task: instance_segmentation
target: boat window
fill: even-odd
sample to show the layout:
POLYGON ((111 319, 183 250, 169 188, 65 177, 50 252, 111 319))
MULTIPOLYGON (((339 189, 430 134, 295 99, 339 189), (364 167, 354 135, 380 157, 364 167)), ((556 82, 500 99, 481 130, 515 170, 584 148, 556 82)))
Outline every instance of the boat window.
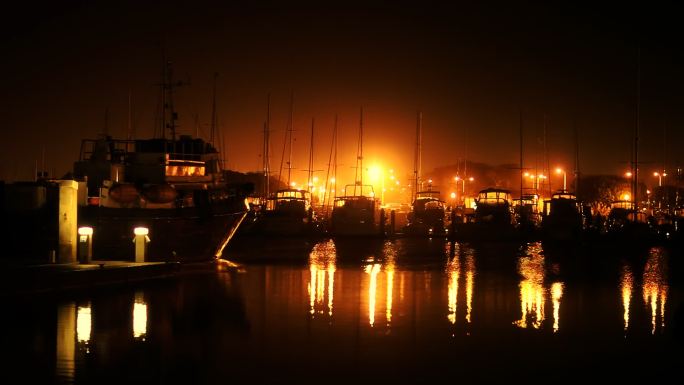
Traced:
POLYGON ((205 176, 205 166, 193 165, 166 165, 166 176, 205 176))

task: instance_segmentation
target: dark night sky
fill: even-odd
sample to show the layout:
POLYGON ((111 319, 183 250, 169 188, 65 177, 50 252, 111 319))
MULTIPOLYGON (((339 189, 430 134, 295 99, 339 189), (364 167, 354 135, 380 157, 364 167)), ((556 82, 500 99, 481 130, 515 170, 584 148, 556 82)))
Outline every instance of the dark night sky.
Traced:
POLYGON ((677 13, 668 5, 641 7, 625 3, 618 7, 583 6, 575 2, 556 7, 534 5, 497 6, 454 5, 447 7, 420 2, 397 5, 348 5, 337 9, 289 2, 285 5, 235 5, 198 1, 179 4, 168 2, 80 2, 42 7, 30 4, 4 15, 2 24, 3 81, 1 113, 5 148, 0 154, 0 179, 29 179, 45 145, 47 162, 60 175, 67 171, 78 154, 80 139, 104 131, 105 111, 109 111, 109 132, 122 136, 126 129, 129 89, 133 99, 133 121, 138 137, 151 136, 164 46, 178 79, 191 82, 176 95, 182 133, 195 133, 195 115, 201 131, 208 133, 213 72, 219 72, 218 89, 219 119, 228 144, 228 166, 241 171, 255 170, 260 166, 261 128, 265 118, 266 94, 272 93, 274 169, 278 168, 291 91, 295 93, 296 167, 305 168, 311 118, 316 118, 317 168, 326 168, 334 114, 341 117, 340 168, 346 169, 354 163, 359 106, 365 107, 365 155, 369 162, 377 161, 407 173, 411 169, 416 110, 424 111, 424 169, 455 163, 463 153, 463 138, 468 137, 468 158, 493 164, 518 162, 518 112, 523 111, 527 167, 542 155, 537 139, 541 136, 543 116, 547 115, 551 163, 569 167, 572 162, 572 121, 579 127, 582 171, 589 173, 618 173, 627 168, 636 104, 637 43, 641 45, 642 156, 647 170, 658 167, 663 155, 663 127, 667 128, 666 152, 670 165, 684 161, 678 150, 683 139, 684 52, 677 13))

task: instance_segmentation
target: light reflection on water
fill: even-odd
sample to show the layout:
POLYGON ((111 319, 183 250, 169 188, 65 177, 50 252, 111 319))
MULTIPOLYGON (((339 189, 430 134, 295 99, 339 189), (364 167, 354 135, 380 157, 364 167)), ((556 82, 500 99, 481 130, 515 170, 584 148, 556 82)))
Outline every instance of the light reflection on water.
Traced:
POLYGON ((310 279, 307 288, 309 296, 309 312, 313 317, 317 312, 316 308, 321 308, 326 305, 328 309, 322 309, 318 311, 321 314, 327 313, 329 317, 333 315, 334 282, 336 267, 336 254, 334 242, 330 241, 322 242, 315 245, 309 256, 309 261, 310 279), (327 302, 324 301, 327 294, 327 302))
POLYGON ((658 326, 663 330, 665 326, 665 308, 667 300, 668 287, 667 280, 667 254, 660 249, 655 248, 650 250, 649 255, 644 268, 642 289, 643 287, 643 300, 645 305, 650 307, 651 319, 651 334, 655 334, 658 326))
POLYGON ((475 265, 473 252, 472 248, 465 246, 456 244, 448 246, 447 253, 447 264, 446 268, 447 284, 447 320, 453 325, 457 324, 458 316, 459 280, 461 280, 461 276, 464 275, 465 283, 465 313, 464 318, 466 323, 470 324, 472 320, 472 306, 475 278, 475 265))
POLYGON ((542 328, 547 317, 546 314, 547 298, 551 298, 552 306, 552 329, 554 333, 560 330, 560 311, 565 285, 562 281, 547 282, 547 265, 541 243, 537 242, 526 245, 524 252, 518 259, 517 269, 521 279, 519 284, 520 296, 521 319, 514 321, 515 325, 521 328, 531 327, 535 329, 542 328))
MULTIPOLYGON (((164 359, 202 352, 195 364, 201 366, 206 355, 223 357, 213 370, 241 370, 236 362, 252 361, 295 366, 304 357, 313 362, 346 360, 348 356, 361 358, 366 350, 389 360, 415 360, 432 365, 422 354, 433 350, 445 356, 471 353, 463 337, 491 352, 508 349, 508 337, 532 333, 545 341, 541 348, 554 349, 553 336, 574 336, 565 342, 579 350, 596 339, 611 346, 610 336, 616 333, 629 341, 637 334, 648 345, 652 334, 671 335, 673 306, 679 306, 681 296, 669 280, 667 254, 654 248, 645 259, 615 264, 600 285, 588 285, 580 279, 561 279, 566 261, 556 266, 538 244, 526 245, 520 253, 509 255, 472 246, 415 240, 378 243, 378 247, 356 259, 338 255, 338 245, 331 240, 315 244, 300 264, 246 265, 243 273, 208 273, 196 279, 184 278, 167 285, 106 294, 78 301, 56 303, 56 316, 47 327, 57 331, 52 350, 56 377, 66 382, 78 382, 86 354, 91 364, 109 371, 109 362, 147 361, 146 349, 160 349, 165 355, 147 363, 153 371, 158 365, 175 366, 164 359), (587 327, 583 320, 613 319, 587 327), (483 262, 496 257, 494 267, 483 262)), ((624 345, 614 344, 615 355, 624 345)))
POLYGON ((629 266, 625 264, 622 268, 621 275, 621 292, 622 296, 623 318, 623 326, 625 331, 627 331, 629 327, 630 309, 630 304, 633 290, 634 280, 632 272, 629 266))

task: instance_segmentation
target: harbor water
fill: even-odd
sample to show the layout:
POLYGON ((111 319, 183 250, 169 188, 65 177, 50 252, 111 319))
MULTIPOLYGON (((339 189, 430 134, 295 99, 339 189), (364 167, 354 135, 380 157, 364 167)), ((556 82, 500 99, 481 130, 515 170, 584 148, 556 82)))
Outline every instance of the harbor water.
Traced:
POLYGON ((684 318, 679 251, 663 248, 618 251, 608 248, 551 249, 541 244, 490 243, 478 245, 453 243, 440 239, 408 238, 310 242, 302 240, 254 242, 258 247, 236 245, 223 256, 238 263, 238 268, 221 266, 187 272, 175 278, 151 283, 79 292, 6 299, 1 325, 3 357, 0 383, 150 384, 163 383, 259 384, 264 383, 520 383, 581 381, 586 382, 660 382, 680 374, 684 348, 684 318))

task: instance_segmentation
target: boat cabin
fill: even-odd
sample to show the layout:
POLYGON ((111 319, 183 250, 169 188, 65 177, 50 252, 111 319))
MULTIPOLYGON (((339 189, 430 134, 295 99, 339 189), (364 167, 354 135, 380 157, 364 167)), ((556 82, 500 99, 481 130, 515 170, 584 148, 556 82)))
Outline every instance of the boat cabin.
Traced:
POLYGON ((486 205, 509 205, 511 200, 511 196, 510 191, 501 189, 490 188, 480 191, 476 200, 477 206, 486 205))
POLYGON ((280 213, 299 214, 306 216, 311 209, 311 193, 305 190, 293 189, 276 190, 276 193, 267 200, 266 207, 267 211, 280 213))

